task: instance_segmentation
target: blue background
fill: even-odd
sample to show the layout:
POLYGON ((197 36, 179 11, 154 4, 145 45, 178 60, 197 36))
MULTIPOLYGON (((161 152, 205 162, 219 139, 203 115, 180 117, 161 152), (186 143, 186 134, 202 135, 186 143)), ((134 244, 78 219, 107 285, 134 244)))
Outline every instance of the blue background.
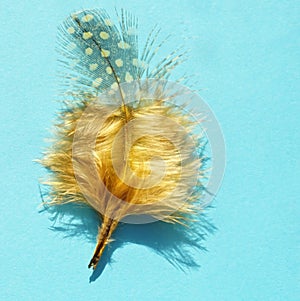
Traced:
POLYGON ((300 300, 299 277, 299 168, 299 137, 300 55, 299 1, 125 1, 53 1, 13 1, 1 0, 0 5, 0 61, 1 128, 0 132, 1 150, 0 163, 1 195, 0 300, 143 300, 264 300, 300 300), (37 179, 45 172, 31 160, 39 157, 59 105, 55 100, 57 95, 55 42, 58 24, 70 13, 81 8, 103 7, 113 14, 114 6, 126 8, 139 17, 140 33, 143 40, 154 24, 160 24, 165 35, 173 32, 174 38, 166 45, 165 52, 172 50, 181 43, 190 49, 189 61, 176 72, 194 74, 197 88, 214 111, 223 129, 227 148, 227 168, 222 187, 208 215, 218 230, 203 243, 208 253, 182 243, 183 257, 190 252, 201 267, 181 270, 165 260, 172 257, 172 235, 161 234, 159 226, 145 227, 147 235, 130 228, 119 234, 125 243, 117 242, 115 248, 110 249, 98 274, 91 278, 87 265, 94 248, 96 230, 95 215, 86 211, 73 229, 58 222, 55 229, 49 230, 52 224, 49 212, 39 213, 40 198, 37 179))

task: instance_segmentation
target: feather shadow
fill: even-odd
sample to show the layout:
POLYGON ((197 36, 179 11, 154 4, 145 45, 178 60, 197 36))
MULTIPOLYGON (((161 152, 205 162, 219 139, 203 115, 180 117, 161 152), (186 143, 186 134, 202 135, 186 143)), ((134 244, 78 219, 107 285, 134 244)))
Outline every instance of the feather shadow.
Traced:
MULTIPOLYGON (((184 272, 190 269, 196 269, 200 267, 199 263, 195 259, 195 252, 207 251, 203 244, 208 235, 215 232, 216 228, 203 214, 194 222, 189 227, 176 224, 170 224, 159 221, 153 223, 136 225, 132 224, 120 223, 113 236, 114 241, 109 244, 105 250, 98 265, 90 277, 89 281, 92 282, 98 279, 105 269, 107 265, 113 263, 113 254, 115 250, 123 247, 130 243, 142 245, 147 247, 165 259, 176 268, 184 272)), ((63 205, 55 206, 46 206, 39 212, 47 212, 49 219, 52 223, 51 230, 60 233, 64 238, 81 237, 94 245, 97 237, 99 224, 101 224, 101 219, 97 213, 88 206, 71 203, 63 205)))

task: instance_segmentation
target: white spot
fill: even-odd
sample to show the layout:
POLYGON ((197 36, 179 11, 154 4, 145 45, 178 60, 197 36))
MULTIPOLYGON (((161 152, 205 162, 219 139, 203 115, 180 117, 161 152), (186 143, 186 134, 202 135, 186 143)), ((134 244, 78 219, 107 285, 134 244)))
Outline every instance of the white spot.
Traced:
POLYGON ((94 71, 98 68, 98 64, 97 63, 93 63, 92 65, 91 63, 89 67, 90 71, 94 71))
POLYGON ((132 60, 132 64, 137 67, 138 67, 139 63, 139 60, 136 58, 135 58, 132 60))
POLYGON ((90 39, 93 35, 91 32, 84 32, 82 36, 84 40, 86 40, 90 39))
POLYGON ((103 80, 101 79, 103 78, 97 78, 93 81, 92 85, 95 87, 99 87, 103 80))
POLYGON ((85 51, 86 55, 92 55, 93 53, 93 49, 89 47, 88 48, 87 47, 85 51))
POLYGON ((129 49, 131 46, 127 43, 123 41, 121 41, 118 43, 118 47, 122 49, 129 49))
POLYGON ((109 57, 110 53, 110 51, 108 50, 102 49, 101 52, 102 57, 109 57))
POLYGON ((106 40, 111 36, 106 32, 102 31, 101 31, 99 35, 101 38, 101 39, 106 40))
POLYGON ((69 27, 67 30, 69 34, 74 34, 75 32, 75 31, 74 27, 69 27))
POLYGON ((118 84, 116 82, 112 84, 111 87, 113 90, 118 90, 118 84))
POLYGON ((107 67, 106 70, 107 74, 112 74, 112 68, 111 67, 107 67))
POLYGON ((74 14, 71 14, 72 19, 74 20, 78 18, 78 15, 76 13, 72 13, 74 14))
POLYGON ((109 26, 113 26, 113 22, 109 19, 105 19, 104 21, 105 25, 109 26))
POLYGON ((83 23, 84 22, 88 22, 92 20, 93 20, 94 16, 90 14, 88 14, 83 17, 82 18, 83 23))
POLYGON ((118 67, 122 67, 123 65, 123 60, 122 59, 118 59, 116 60, 115 61, 115 62, 117 66, 118 67))
POLYGON ((126 72, 125 79, 125 81, 129 83, 133 81, 133 78, 129 72, 126 72))

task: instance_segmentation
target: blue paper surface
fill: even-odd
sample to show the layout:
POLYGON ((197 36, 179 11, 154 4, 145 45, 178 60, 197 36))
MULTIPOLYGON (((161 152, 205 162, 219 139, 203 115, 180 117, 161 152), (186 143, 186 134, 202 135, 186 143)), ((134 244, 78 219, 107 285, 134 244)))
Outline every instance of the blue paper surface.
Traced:
POLYGON ((299 276, 299 165, 300 40, 299 1, 132 1, 32 1, 2 0, 0 4, 0 63, 1 126, 0 133, 1 148, 0 165, 1 193, 0 244, 0 300, 123 300, 176 300, 235 301, 247 300, 297 301, 300 295, 299 276), (214 209, 209 210, 208 215, 218 230, 203 243, 208 251, 194 250, 187 244, 182 252, 192 253, 200 268, 191 267, 183 271, 169 263, 172 247, 172 234, 164 233, 166 241, 158 238, 159 246, 155 245, 155 235, 162 233, 158 225, 145 230, 149 237, 143 237, 140 230, 124 229, 120 236, 123 242, 110 250, 99 274, 92 278, 87 265, 94 248, 97 230, 96 216, 87 209, 85 216, 90 218, 79 234, 76 230, 61 231, 64 225, 57 221, 55 230, 47 212, 39 213, 40 197, 38 179, 46 172, 31 160, 41 157, 41 151, 46 144, 43 139, 50 136, 48 131, 60 105, 56 102, 58 91, 56 74, 57 66, 55 48, 57 27, 66 16, 79 9, 101 7, 114 14, 114 7, 128 9, 139 18, 141 40, 145 40, 147 34, 156 23, 162 28, 162 38, 170 33, 174 35, 161 54, 168 53, 181 44, 190 50, 187 61, 174 75, 191 74, 201 95, 209 104, 217 116, 224 133, 227 151, 227 168, 222 186, 214 203, 214 209))

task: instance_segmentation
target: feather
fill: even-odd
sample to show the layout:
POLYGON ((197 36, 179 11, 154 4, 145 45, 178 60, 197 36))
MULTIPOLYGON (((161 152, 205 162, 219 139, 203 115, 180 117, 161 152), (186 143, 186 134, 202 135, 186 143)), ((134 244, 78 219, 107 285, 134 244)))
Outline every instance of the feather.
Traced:
POLYGON ((119 222, 131 217, 145 215, 151 217, 151 221, 162 220, 168 223, 183 223, 201 210, 198 204, 202 191, 204 179, 206 175, 204 167, 205 158, 199 151, 202 146, 202 136, 195 134, 194 129, 198 122, 192 119, 183 106, 179 106, 172 101, 181 93, 172 90, 166 79, 170 76, 170 72, 183 60, 184 54, 176 50, 161 60, 155 68, 150 69, 151 62, 163 43, 155 47, 159 30, 153 29, 148 38, 141 54, 139 56, 137 29, 137 19, 123 9, 118 16, 120 23, 116 24, 104 10, 95 9, 81 11, 73 14, 59 27, 58 46, 62 68, 61 78, 64 89, 64 108, 59 114, 52 145, 46 150, 40 162, 49 172, 48 178, 42 183, 48 187, 48 204, 55 205, 75 202, 87 204, 97 211, 102 220, 95 250, 88 267, 96 268, 103 252, 119 222), (139 84, 133 85, 136 80, 139 84))

